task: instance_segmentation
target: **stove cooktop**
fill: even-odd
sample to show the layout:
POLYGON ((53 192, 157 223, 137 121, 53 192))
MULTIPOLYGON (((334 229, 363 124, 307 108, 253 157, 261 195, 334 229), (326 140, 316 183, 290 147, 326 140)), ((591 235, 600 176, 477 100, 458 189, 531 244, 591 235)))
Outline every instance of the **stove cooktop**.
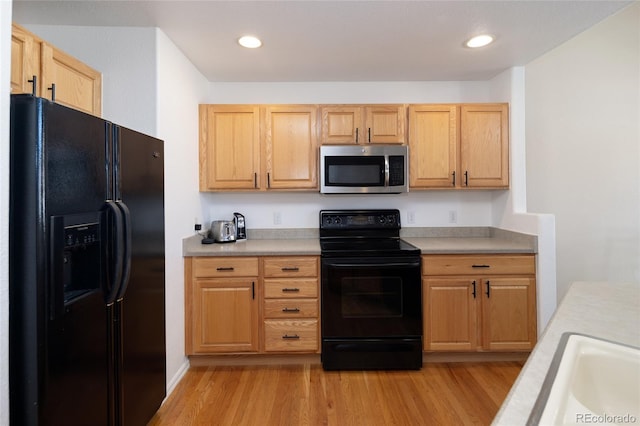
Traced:
POLYGON ((401 239, 397 238, 349 238, 345 239, 321 239, 320 244, 322 256, 345 256, 349 255, 366 256, 376 255, 395 256, 413 256, 420 255, 420 249, 401 239))
POLYGON ((401 228, 399 209, 385 209, 383 210, 328 210, 320 212, 320 237, 321 255, 326 256, 352 256, 389 255, 394 256, 419 255, 421 250, 399 238, 399 232, 401 228))

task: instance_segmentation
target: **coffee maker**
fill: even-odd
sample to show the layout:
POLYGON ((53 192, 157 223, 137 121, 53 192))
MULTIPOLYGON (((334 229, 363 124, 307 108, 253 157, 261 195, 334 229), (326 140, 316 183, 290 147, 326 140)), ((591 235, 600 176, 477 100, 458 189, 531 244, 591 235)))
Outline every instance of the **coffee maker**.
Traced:
POLYGON ((241 214, 235 211, 234 215, 234 219, 233 219, 235 227, 236 233, 236 241, 240 240, 244 240, 247 238, 246 235, 246 230, 245 219, 244 215, 241 214))

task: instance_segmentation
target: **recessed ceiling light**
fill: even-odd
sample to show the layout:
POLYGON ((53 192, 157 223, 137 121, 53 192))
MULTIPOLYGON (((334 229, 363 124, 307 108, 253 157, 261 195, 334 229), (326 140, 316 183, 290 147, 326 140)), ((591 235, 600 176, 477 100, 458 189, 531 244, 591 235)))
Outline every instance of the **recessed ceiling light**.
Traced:
POLYGON ((261 46, 262 44, 261 40, 256 37, 252 36, 243 36, 238 39, 238 43, 242 46, 248 48, 257 48, 261 46))
POLYGON ((493 36, 485 34, 481 35, 479 35, 472 38, 468 40, 465 44, 468 47, 472 48, 476 48, 485 46, 489 44, 494 40, 493 36))

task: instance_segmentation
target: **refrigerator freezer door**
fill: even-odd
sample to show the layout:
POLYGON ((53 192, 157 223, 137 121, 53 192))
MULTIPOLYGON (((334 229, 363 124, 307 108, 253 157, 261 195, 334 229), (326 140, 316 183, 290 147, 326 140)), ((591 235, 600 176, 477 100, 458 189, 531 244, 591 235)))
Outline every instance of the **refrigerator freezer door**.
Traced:
POLYGON ((126 207, 131 235, 129 279, 125 291, 116 305, 117 331, 120 335, 121 353, 119 374, 121 387, 120 407, 122 424, 126 426, 146 424, 158 409, 166 394, 165 328, 164 255, 164 165, 163 142, 159 140, 125 128, 117 127, 114 132, 116 136, 116 164, 120 164, 116 171, 116 199, 126 207))
POLYGON ((101 261, 94 255, 100 250, 92 241, 64 244, 65 236, 89 238, 99 227, 100 212, 107 193, 106 165, 108 158, 105 146, 109 124, 98 118, 32 96, 12 95, 11 114, 10 255, 9 289, 10 297, 10 417, 28 425, 87 424, 106 425, 108 421, 108 343, 106 329, 107 320, 101 288, 102 278, 90 273, 83 262, 93 262, 92 268, 101 270, 101 261), (88 216, 86 229, 73 229, 75 219, 88 216))

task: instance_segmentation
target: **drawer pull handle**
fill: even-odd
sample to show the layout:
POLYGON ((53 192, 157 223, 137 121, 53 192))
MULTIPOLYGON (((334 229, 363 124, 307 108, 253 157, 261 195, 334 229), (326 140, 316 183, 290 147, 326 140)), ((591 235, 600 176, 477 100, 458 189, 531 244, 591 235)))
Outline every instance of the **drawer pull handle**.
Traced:
POLYGON ((299 340, 300 338, 300 336, 296 334, 290 335, 286 334, 282 336, 282 339, 289 340, 299 340))
POLYGON ((300 311, 300 309, 298 308, 288 308, 286 307, 282 309, 282 312, 289 313, 299 313, 300 311))
POLYGON ((283 287, 282 292, 298 292, 301 290, 298 288, 284 288, 283 287))
POLYGON ((490 265, 482 264, 474 264, 473 263, 472 268, 490 268, 490 265))
POLYGON ((283 267, 280 269, 284 272, 297 272, 299 271, 299 267, 283 267))
POLYGON ((215 270, 220 271, 234 271, 234 267, 219 267, 215 270))

